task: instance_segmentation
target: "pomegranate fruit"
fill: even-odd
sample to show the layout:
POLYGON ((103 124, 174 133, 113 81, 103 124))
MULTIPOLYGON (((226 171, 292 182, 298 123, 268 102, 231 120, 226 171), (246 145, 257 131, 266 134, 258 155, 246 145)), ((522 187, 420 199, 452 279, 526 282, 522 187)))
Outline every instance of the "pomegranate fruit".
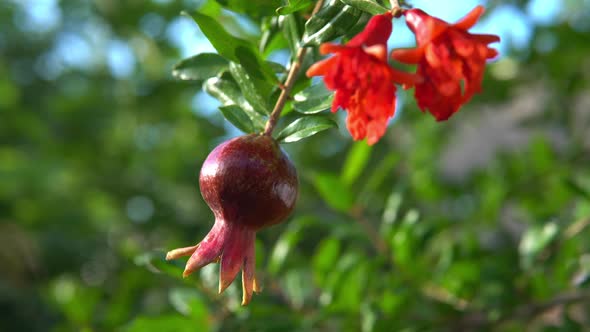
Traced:
POLYGON ((184 277, 212 262, 220 262, 219 293, 223 292, 235 278, 238 272, 242 269, 242 282, 243 294, 242 305, 249 304, 253 292, 259 292, 260 288, 255 276, 255 234, 258 230, 282 222, 293 210, 298 194, 298 180, 296 171, 288 157, 271 136, 253 134, 235 138, 225 142, 216 147, 205 160, 200 173, 199 183, 202 196, 214 214, 215 222, 211 230, 200 243, 194 246, 172 250, 166 255, 168 260, 190 255, 183 274, 184 277))

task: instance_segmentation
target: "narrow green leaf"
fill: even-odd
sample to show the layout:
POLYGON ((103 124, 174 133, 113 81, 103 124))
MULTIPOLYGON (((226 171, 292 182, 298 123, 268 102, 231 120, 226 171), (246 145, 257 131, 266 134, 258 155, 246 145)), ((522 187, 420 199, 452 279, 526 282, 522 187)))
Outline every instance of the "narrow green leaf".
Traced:
POLYGON ((306 270, 302 268, 298 269, 292 269, 285 273, 282 284, 281 286, 289 300, 289 303, 295 308, 302 308, 305 302, 306 298, 310 298, 314 294, 315 290, 310 281, 306 270))
POLYGON ((277 136, 277 140, 284 143, 296 142, 302 139, 313 135, 317 133, 330 128, 337 127, 337 124, 331 118, 323 116, 306 116, 296 120, 283 129, 277 136))
POLYGON ((278 15, 286 15, 294 13, 308 8, 313 3, 312 0, 293 0, 288 2, 290 3, 286 6, 279 7, 276 11, 278 15))
POLYGON ((228 33, 218 21, 206 15, 196 12, 191 15, 185 12, 182 13, 193 18, 203 33, 219 53, 219 54, 227 59, 235 62, 239 62, 236 52, 237 47, 251 48, 250 44, 245 40, 235 37, 228 33))
POLYGON ((374 192, 378 187, 384 183, 387 176, 391 175, 395 166, 400 161, 400 156, 394 153, 390 153, 378 163, 374 170, 373 170, 363 186, 362 192, 374 192))
POLYGON ((372 15, 377 15, 386 13, 389 10, 378 3, 374 0, 340 0, 344 3, 355 8, 368 13, 372 15))
POLYGON ((229 105, 225 106, 219 107, 219 109, 226 119, 236 127, 240 130, 245 133, 253 133, 257 131, 256 129, 261 130, 261 128, 255 128, 253 123, 246 112, 236 105, 229 105))
POLYGON ((555 222, 550 222, 542 226, 533 226, 528 229, 521 239, 519 246, 519 251, 521 258, 521 263, 523 268, 527 269, 531 268, 535 258, 555 238, 558 233, 559 228, 555 222))
POLYGON ((330 109, 333 99, 334 93, 326 88, 324 84, 320 83, 309 87, 298 93, 294 97, 293 107, 297 112, 305 114, 315 114, 330 109))
POLYGON ((326 25, 343 9, 344 5, 340 0, 332 0, 325 6, 321 9, 306 22, 305 27, 305 33, 308 35, 315 33, 326 25))
POLYGON ((173 76, 181 80, 202 81, 215 76, 220 72, 224 70, 228 67, 228 61, 217 54, 211 53, 203 53, 183 60, 174 66, 172 73, 173 76))
MULTIPOLYGON (((134 319, 126 326, 121 330, 125 332, 134 332, 157 331, 168 331, 187 332, 194 331, 194 326, 197 322, 189 320, 187 325, 187 318, 176 314, 167 314, 169 315, 153 316, 138 316, 134 319)), ((205 319, 202 323, 208 323, 205 319)))
POLYGON ((253 107, 256 112, 263 114, 269 114, 270 112, 268 104, 264 95, 268 96, 271 90, 271 86, 265 82, 263 77, 257 77, 251 74, 241 65, 234 62, 231 62, 229 66, 230 72, 241 90, 244 97, 253 107))
POLYGON ((295 15, 287 15, 283 17, 282 23, 283 27, 283 32, 287 41, 288 41, 291 52, 296 53, 299 47, 299 43, 301 39, 302 32, 296 17, 295 15))
POLYGON ((221 24, 214 19, 206 15, 196 12, 191 15, 183 11, 183 14, 189 16, 196 22, 203 33, 220 55, 231 61, 239 63, 244 66, 250 75, 264 77, 270 82, 276 82, 277 80, 271 68, 256 53, 253 46, 247 41, 233 36, 226 31, 221 24))
POLYGON ((300 239, 302 236, 302 230, 310 221, 310 217, 301 217, 291 221, 286 231, 283 232, 275 244, 269 259, 268 268, 269 273, 276 275, 280 270, 284 264, 290 252, 300 239))
POLYGON ((349 187, 346 186, 336 175, 323 173, 325 174, 319 174, 314 177, 313 184, 320 195, 327 204, 334 209, 341 212, 348 212, 352 207, 354 203, 354 196, 349 187))
POLYGON ((322 27, 318 31, 312 32, 306 29, 305 33, 302 38, 302 44, 307 46, 316 45, 332 40, 347 33, 350 28, 352 28, 361 16, 362 12, 359 10, 351 6, 344 6, 341 10, 322 27))
POLYGON ((586 199, 590 201, 590 188, 586 188, 577 182, 574 178, 570 177, 563 179, 565 186, 566 184, 567 188, 575 194, 585 198, 586 199))
POLYGON ((342 279, 340 282, 340 287, 334 296, 335 298, 334 305, 337 309, 350 311, 359 309, 359 305, 365 297, 365 291, 370 273, 368 262, 365 260, 360 262, 359 262, 353 266, 344 274, 342 279))
POLYGON ((213 77, 204 82, 204 88, 206 92, 220 101, 223 106, 236 105, 248 115, 252 122, 254 130, 264 128, 265 120, 261 114, 255 111, 251 104, 245 99, 236 83, 230 78, 228 79, 220 77, 213 77))
POLYGON ((134 262, 136 265, 144 267, 153 272, 158 272, 167 274, 167 275, 181 279, 182 272, 184 268, 182 264, 178 260, 170 261, 166 260, 166 253, 158 251, 151 251, 143 254, 139 255, 134 258, 134 262))
POLYGON ((318 282, 321 287, 323 285, 327 275, 333 268, 334 264, 338 261, 338 257, 340 253, 340 241, 336 238, 330 237, 323 240, 319 245, 316 251, 312 260, 312 264, 314 271, 314 275, 318 282))
POLYGON ((362 172, 369 161, 372 149, 368 145, 363 142, 355 142, 349 152, 346 160, 344 164, 342 173, 341 178, 345 184, 350 185, 355 181, 362 172))
POLYGON ((169 291, 168 296, 170 304, 179 312, 185 316, 189 316, 200 321, 206 325, 199 325, 201 326, 207 326, 208 316, 208 312, 207 307, 199 293, 195 288, 174 288, 169 291))
POLYGON ((244 109, 253 109, 251 105, 244 99, 235 81, 226 79, 221 77, 214 77, 209 79, 205 82, 204 87, 205 91, 220 101, 222 105, 238 105, 244 109))
POLYGON ((391 230, 397 218, 402 201, 402 194, 395 189, 389 196, 386 202, 385 207, 383 213, 381 226, 380 231, 381 235, 387 236, 391 230))
POLYGON ((287 69, 282 65, 278 63, 270 61, 266 61, 269 66, 273 71, 274 72, 279 74, 283 74, 287 73, 287 69))

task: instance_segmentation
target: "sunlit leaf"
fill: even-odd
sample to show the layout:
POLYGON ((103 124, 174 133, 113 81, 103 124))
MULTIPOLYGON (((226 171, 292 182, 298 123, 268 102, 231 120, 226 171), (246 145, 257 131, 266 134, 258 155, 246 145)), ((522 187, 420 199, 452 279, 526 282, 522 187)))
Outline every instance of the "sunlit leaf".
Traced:
POLYGON ((331 91, 325 88, 325 85, 320 83, 311 86, 296 94, 294 97, 293 107, 297 112, 305 114, 315 114, 330 109, 333 99, 334 93, 331 91))
POLYGON ((192 18, 198 24, 200 29, 220 55, 231 61, 239 63, 247 70, 249 75, 260 79, 263 77, 270 83, 278 82, 272 70, 256 53, 253 46, 248 41, 235 37, 228 33, 218 21, 206 15, 196 12, 189 14, 184 12, 182 13, 192 18))
POLYGON ((386 13, 389 10, 378 3, 374 0, 341 0, 342 2, 355 8, 368 13, 372 15, 377 15, 386 13))
POLYGON ((519 246, 519 251, 523 268, 527 269, 531 268, 534 261, 538 254, 547 247, 556 236, 559 230, 558 225, 554 222, 550 222, 540 226, 533 226, 528 229, 521 239, 519 246))
POLYGON ((203 53, 183 60, 174 66, 172 73, 176 78, 183 80, 202 81, 215 76, 228 67, 228 61, 217 54, 211 53, 203 53))
POLYGON ((389 196, 386 202, 385 207, 383 213, 382 220, 381 233, 388 234, 396 220, 398 215, 402 200, 402 195, 395 189, 389 196))
POLYGON ((245 133, 253 133, 257 130, 264 129, 260 127, 255 129, 255 127, 252 121, 246 112, 236 105, 227 105, 219 108, 219 109, 226 119, 240 130, 245 133))
POLYGON ((233 80, 221 77, 214 77, 207 80, 204 85, 205 91, 217 99, 225 106, 236 105, 247 114, 252 122, 254 129, 263 128, 265 121, 263 116, 253 108, 251 104, 244 98, 238 86, 233 80))
POLYGON ((309 35, 316 32, 325 26, 344 8, 344 4, 339 0, 330 0, 327 4, 314 15, 310 17, 308 21, 305 24, 305 33, 309 35))
POLYGON ((318 279, 320 285, 323 284, 326 277, 326 274, 330 272, 337 261, 340 251, 340 242, 337 238, 332 237, 324 239, 319 245, 313 257, 312 262, 315 277, 318 279))
POLYGON ((299 41, 300 43, 302 33, 300 25, 296 16, 294 15, 287 15, 283 17, 282 24, 283 32, 287 41, 288 41, 291 52, 294 54, 296 53, 299 47, 299 41))
POLYGON ((349 151, 343 167, 341 176, 342 180, 345 184, 350 185, 360 176, 370 159, 372 148, 363 142, 356 142, 349 151))
POLYGON ((286 6, 279 7, 276 11, 278 14, 282 15, 286 15, 294 13, 305 9, 309 7, 314 2, 311 0, 290 0, 286 6))
POLYGON ((242 65, 232 62, 229 66, 230 71, 241 91, 244 97, 254 108, 258 113, 269 114, 270 111, 267 98, 270 94, 272 86, 266 82, 262 76, 257 77, 249 74, 247 70, 242 65))
POLYGON ((314 135, 319 132, 332 128, 337 127, 337 125, 335 121, 328 117, 320 116, 306 116, 296 120, 283 129, 277 136, 278 141, 286 143, 295 142, 307 137, 314 135))
POLYGON ((298 221, 301 219, 296 220, 291 222, 287 230, 283 232, 279 238, 276 242, 269 259, 268 268, 269 273, 273 274, 277 274, 280 270, 284 264, 290 252, 300 239, 303 235, 302 233, 302 229, 305 224, 306 223, 298 221))
POLYGON ((361 16, 361 11, 351 6, 344 6, 341 10, 337 11, 334 16, 328 19, 326 23, 317 30, 313 31, 312 27, 315 27, 315 24, 306 25, 306 29, 302 39, 302 44, 307 46, 320 44, 334 39, 345 34, 354 26, 361 16))

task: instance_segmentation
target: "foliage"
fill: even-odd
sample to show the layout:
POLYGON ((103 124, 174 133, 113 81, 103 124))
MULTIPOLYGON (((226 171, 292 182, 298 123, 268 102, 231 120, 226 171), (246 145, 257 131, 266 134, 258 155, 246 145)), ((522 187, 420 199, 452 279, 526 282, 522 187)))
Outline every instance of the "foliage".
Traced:
MULTIPOLYGON (((347 39, 386 4, 367 0, 330 1, 340 9, 319 18, 337 25, 320 32, 327 24, 307 21, 313 1, 236 0, 195 2, 173 1, 79 1, 5 2, 0 5, 0 215, 0 331, 329 331, 552 330, 581 331, 589 328, 590 220, 589 82, 588 4, 569 1, 561 17, 548 24, 535 26, 529 48, 511 49, 487 71, 483 92, 448 123, 438 124, 409 101, 376 146, 353 142, 342 128, 319 131, 343 120, 328 113, 330 94, 301 77, 274 135, 290 142, 316 133, 298 122, 314 121, 317 135, 284 146, 297 166, 302 184, 299 202, 291 221, 258 234, 257 266, 264 288, 248 307, 241 307, 237 281, 222 295, 215 294, 218 266, 208 266, 191 278, 182 279, 182 261, 165 262, 164 251, 199 241, 214 221, 197 190, 197 173, 208 152, 221 141, 238 133, 222 116, 242 131, 261 130, 279 94, 278 82, 285 79, 285 54, 292 54, 302 37, 310 46, 336 37, 347 39), (201 31, 216 48, 195 54, 180 54, 177 27, 189 22, 183 11, 196 20, 191 34, 201 31), (219 101, 222 112, 212 111, 200 87, 219 101), (120 65, 126 49, 132 53, 131 69, 120 65), (35 19, 34 12, 47 14, 44 20, 35 19)), ((528 1, 489 1, 490 14, 507 4, 524 10, 528 1)), ((303 62, 305 68, 321 57, 311 50, 303 62)))

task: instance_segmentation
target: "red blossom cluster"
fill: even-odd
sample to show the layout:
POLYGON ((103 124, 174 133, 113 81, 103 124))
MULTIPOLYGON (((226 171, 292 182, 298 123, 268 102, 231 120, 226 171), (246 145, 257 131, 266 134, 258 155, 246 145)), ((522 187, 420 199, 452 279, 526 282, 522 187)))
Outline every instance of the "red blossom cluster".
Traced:
POLYGON ((392 50, 391 57, 400 62, 417 65, 417 72, 413 74, 394 69, 388 64, 387 43, 392 31, 392 14, 388 13, 372 17, 364 30, 344 45, 328 43, 321 45, 320 50, 322 54, 334 54, 334 56, 312 65, 307 72, 307 76, 323 76, 326 87, 335 91, 332 113, 340 108, 348 111, 347 126, 354 140, 366 139, 369 145, 374 144, 384 135, 388 121, 394 114, 396 106, 396 84, 402 85, 404 89, 415 88, 415 97, 420 110, 429 112, 439 121, 447 120, 454 113, 476 93, 480 92, 486 61, 497 56, 497 50, 487 47, 490 43, 500 41, 499 37, 494 35, 471 34, 467 31, 476 23, 485 10, 482 6, 478 6, 457 23, 451 24, 430 15, 419 9, 403 10, 403 14, 409 27, 416 36, 417 48, 392 50))

